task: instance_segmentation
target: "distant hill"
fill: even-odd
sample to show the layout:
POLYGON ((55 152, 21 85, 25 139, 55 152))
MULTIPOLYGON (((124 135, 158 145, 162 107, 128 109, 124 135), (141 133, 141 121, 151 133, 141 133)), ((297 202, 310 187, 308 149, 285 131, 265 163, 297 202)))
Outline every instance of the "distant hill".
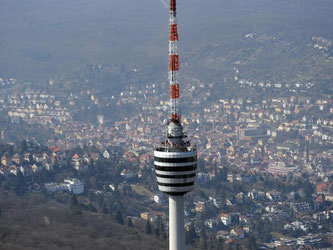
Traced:
MULTIPOLYGON (((83 0, 13 0, 1 2, 0 15, 0 76, 16 77, 26 80, 44 80, 51 76, 71 74, 79 71, 91 62, 113 65, 122 65, 139 68, 150 79, 166 79, 167 61, 168 11, 160 0, 145 0, 141 1, 131 0, 97 0, 93 1, 83 0)), ((253 32, 281 37, 303 43, 310 40, 312 36, 324 36, 329 39, 333 39, 333 33, 331 29, 333 2, 328 0, 253 0, 249 1, 241 0, 232 1, 222 0, 185 0, 178 3, 181 63, 192 62, 186 68, 185 73, 194 74, 203 65, 210 59, 218 60, 222 57, 230 63, 228 53, 239 53, 239 49, 245 49, 252 45, 239 42, 245 34, 253 32)), ((268 46, 264 59, 254 65, 262 76, 279 75, 284 68, 275 70, 275 64, 285 64, 288 59, 285 55, 288 51, 273 48, 272 57, 268 46), (274 59, 273 64, 265 67, 270 58, 274 59), (282 54, 280 57, 275 58, 275 54, 282 54)), ((228 67, 220 64, 208 65, 204 68, 209 76, 218 71, 229 71, 228 67)), ((296 65, 308 57, 304 56, 293 64, 286 64, 288 70, 298 69, 296 65)), ((250 75, 254 71, 250 68, 250 75)))

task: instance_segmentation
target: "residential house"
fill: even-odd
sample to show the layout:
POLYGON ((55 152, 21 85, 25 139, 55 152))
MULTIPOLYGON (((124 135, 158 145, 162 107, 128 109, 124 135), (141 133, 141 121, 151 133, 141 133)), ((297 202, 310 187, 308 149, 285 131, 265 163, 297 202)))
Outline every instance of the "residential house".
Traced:
POLYGON ((1 158, 1 164, 5 166, 7 166, 7 158, 4 154, 1 158))
POLYGON ((220 218, 223 224, 226 225, 226 226, 231 224, 231 215, 226 213, 222 213, 220 216, 220 218))
POLYGON ((230 230, 230 235, 234 238, 243 239, 245 236, 244 230, 241 228, 238 227, 230 230))
POLYGON ((64 182, 67 186, 69 190, 70 191, 71 191, 75 194, 80 194, 84 192, 84 183, 79 180, 80 179, 73 178, 71 179, 65 179, 64 182))
POLYGON ((162 205, 164 202, 163 195, 159 194, 155 194, 157 195, 154 195, 154 200, 157 204, 162 205))
POLYGON ((310 212, 312 209, 309 203, 305 202, 300 202, 298 203, 291 203, 291 208, 297 213, 299 213, 310 212))
POLYGON ((103 155, 104 158, 109 159, 110 157, 110 153, 106 150, 105 150, 102 155, 103 155))
POLYGON ((331 193, 331 192, 333 188, 333 184, 330 182, 326 182, 324 183, 320 183, 316 185, 316 188, 317 194, 326 194, 331 193))
POLYGON ((12 158, 12 162, 18 164, 20 164, 20 157, 18 153, 17 153, 13 155, 12 158))
POLYGON ((212 229, 216 227, 217 225, 217 221, 212 219, 208 219, 204 221, 204 225, 209 228, 212 229))
POLYGON ((229 238, 230 237, 230 233, 228 231, 220 230, 221 231, 217 231, 216 236, 217 239, 223 239, 225 240, 229 238))
POLYGON ((34 173, 38 172, 42 170, 42 167, 39 165, 35 164, 34 163, 31 167, 32 172, 34 173))
POLYGON ((146 153, 145 153, 141 155, 140 154, 139 161, 140 159, 140 163, 144 164, 148 164, 149 163, 149 159, 150 159, 148 154, 146 153))
POLYGON ((135 173, 135 172, 127 170, 128 169, 125 169, 121 171, 121 176, 125 178, 125 179, 129 179, 133 178, 137 176, 135 173))
POLYGON ((195 209, 196 212, 203 212, 205 209, 205 202, 204 202, 198 201, 200 202, 197 202, 195 209))
POLYGON ((249 233, 252 231, 252 227, 249 225, 244 225, 243 228, 244 232, 249 233))

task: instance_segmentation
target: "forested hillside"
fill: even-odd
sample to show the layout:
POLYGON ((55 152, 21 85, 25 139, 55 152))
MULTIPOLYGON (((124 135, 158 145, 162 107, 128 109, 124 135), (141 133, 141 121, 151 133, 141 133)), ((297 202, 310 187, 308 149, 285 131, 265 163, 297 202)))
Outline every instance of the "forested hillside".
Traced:
POLYGON ((61 204, 44 197, 42 194, 29 194, 23 197, 16 196, 13 192, 5 193, 0 191, 0 249, 20 250, 53 249, 80 249, 84 250, 99 249, 167 249, 167 241, 162 241, 151 236, 144 234, 133 228, 113 222, 108 215, 84 211, 83 213, 76 213, 70 210, 66 204, 61 204))

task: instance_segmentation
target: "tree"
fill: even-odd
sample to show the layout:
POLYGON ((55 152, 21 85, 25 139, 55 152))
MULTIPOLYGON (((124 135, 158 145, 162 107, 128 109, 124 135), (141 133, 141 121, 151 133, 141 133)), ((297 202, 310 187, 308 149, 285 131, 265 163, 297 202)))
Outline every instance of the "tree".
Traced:
POLYGON ((313 185, 307 180, 305 182, 304 180, 303 186, 303 190, 306 198, 312 199, 312 194, 314 191, 313 185))
POLYGON ((216 238, 212 235, 209 236, 208 244, 207 248, 209 249, 213 249, 214 247, 215 245, 216 247, 216 238))
POLYGON ((227 168, 225 167, 224 166, 220 172, 220 177, 222 181, 226 181, 227 179, 227 168))
POLYGON ((246 248, 251 249, 258 249, 258 245, 254 236, 252 235, 250 235, 247 240, 245 244, 246 248))
POLYGON ((127 226, 129 227, 133 227, 133 223, 131 217, 128 217, 127 220, 127 226))
POLYGON ((118 208, 113 214, 113 219, 118 223, 123 225, 124 223, 122 214, 120 210, 118 208))
POLYGON ((159 228, 156 226, 154 229, 154 235, 159 238, 160 234, 159 233, 159 228))
POLYGON ((96 201, 95 200, 96 197, 93 191, 89 191, 88 194, 88 198, 90 202, 96 201))
POLYGON ((75 212, 75 211, 78 207, 78 202, 77 197, 74 193, 71 197, 69 207, 70 205, 70 210, 71 212, 75 212))
POLYGON ((272 238, 272 235, 270 234, 272 231, 272 226, 270 222, 266 220, 259 220, 256 227, 258 231, 259 234, 258 235, 260 240, 264 242, 270 242, 272 238))
POLYGON ((30 152, 29 157, 29 161, 30 163, 34 163, 33 153, 32 155, 30 152))
POLYGON ((188 231, 187 229, 185 233, 186 244, 194 244, 196 240, 197 236, 195 230, 194 225, 192 222, 190 226, 188 231))
POLYGON ((77 196, 74 194, 73 194, 70 200, 70 205, 69 203, 71 213, 75 215, 80 215, 78 216, 82 215, 82 212, 80 208, 80 204, 78 203, 77 196))
POLYGON ((8 149, 8 153, 10 157, 11 156, 14 154, 14 146, 12 145, 10 145, 8 149))
POLYGON ((27 150, 27 141, 25 140, 23 140, 20 145, 19 150, 21 153, 25 153, 27 150))
POLYGON ((160 239, 162 240, 166 240, 167 238, 167 236, 165 231, 164 226, 162 221, 161 220, 158 226, 160 239))
POLYGON ((104 214, 108 214, 108 210, 106 205, 104 203, 101 209, 101 213, 104 214))
POLYGON ((207 236, 204 228, 202 228, 200 232, 200 245, 202 249, 207 249, 207 236))
POLYGON ((103 206, 104 202, 104 195, 99 195, 97 199, 98 207, 101 208, 103 206))
POLYGON ((25 179, 21 171, 17 171, 16 178, 15 186, 15 190, 16 194, 18 194, 19 195, 24 193, 25 183, 25 179))
POLYGON ((219 250, 223 250, 224 248, 224 240, 221 238, 219 238, 217 244, 217 249, 219 250))
POLYGON ((147 234, 151 234, 152 232, 151 224, 150 223, 148 218, 147 220, 144 228, 144 232, 147 234))
POLYGON ((13 174, 9 174, 5 180, 4 183, 4 189, 7 191, 11 190, 14 186, 15 188, 16 182, 16 178, 13 174))

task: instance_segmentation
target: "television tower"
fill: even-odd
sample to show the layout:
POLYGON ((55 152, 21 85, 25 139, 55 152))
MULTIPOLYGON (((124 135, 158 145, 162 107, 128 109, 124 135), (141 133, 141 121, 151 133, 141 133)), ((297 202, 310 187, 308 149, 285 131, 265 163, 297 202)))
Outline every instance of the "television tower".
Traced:
POLYGON ((197 152, 195 146, 192 145, 184 133, 180 118, 179 107, 179 86, 178 81, 179 59, 177 49, 178 41, 178 37, 176 17, 176 0, 170 0, 170 17, 169 21, 170 25, 169 42, 169 84, 171 108, 171 112, 165 140, 160 143, 154 150, 154 163, 159 191, 169 194, 169 250, 185 250, 184 216, 184 195, 194 189, 197 167, 197 152))

